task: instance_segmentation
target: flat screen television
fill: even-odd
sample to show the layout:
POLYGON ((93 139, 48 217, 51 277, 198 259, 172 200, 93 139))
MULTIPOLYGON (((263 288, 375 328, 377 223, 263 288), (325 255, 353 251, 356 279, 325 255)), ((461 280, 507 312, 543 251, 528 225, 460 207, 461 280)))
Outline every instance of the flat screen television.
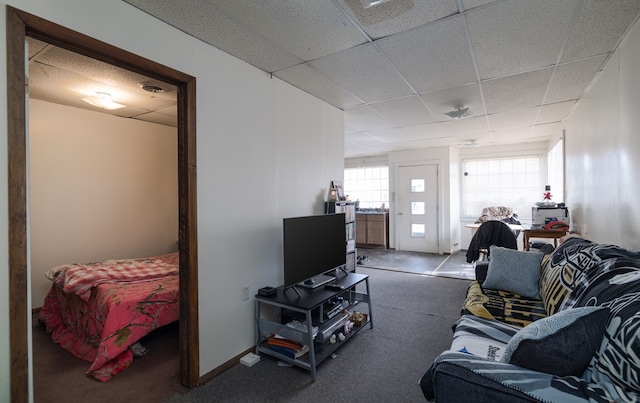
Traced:
POLYGON ((334 279, 320 276, 329 271, 341 267, 346 264, 346 246, 345 213, 331 214, 289 218, 283 218, 284 283, 285 288, 299 285, 314 288, 334 279))

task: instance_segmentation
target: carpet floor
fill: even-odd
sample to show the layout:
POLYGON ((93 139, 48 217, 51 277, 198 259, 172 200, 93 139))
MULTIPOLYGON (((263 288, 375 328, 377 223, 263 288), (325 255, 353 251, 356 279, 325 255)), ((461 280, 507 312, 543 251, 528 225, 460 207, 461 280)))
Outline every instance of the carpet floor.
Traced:
POLYGON ((237 365, 203 385, 184 393, 176 393, 166 403, 224 402, 334 402, 338 401, 361 402, 425 402, 418 384, 420 378, 439 354, 450 347, 452 332, 451 327, 460 316, 461 306, 470 282, 465 280, 358 267, 357 272, 369 275, 374 329, 365 328, 336 351, 335 358, 329 358, 318 366, 316 382, 312 382, 309 372, 296 367, 281 367, 276 359, 264 357, 252 367, 237 365))
POLYGON ((358 248, 358 256, 365 256, 368 258, 358 267, 364 267, 411 273, 462 279, 469 280, 475 279, 475 273, 473 265, 466 262, 466 257, 465 252, 459 252, 448 255, 442 255, 416 252, 400 251, 386 249, 370 249, 358 248))
POLYGON ((339 401, 362 402, 425 402, 417 382, 435 357, 450 346, 452 334, 451 327, 460 316, 460 310, 470 281, 436 276, 368 268, 359 266, 357 272, 369 275, 374 329, 365 328, 336 351, 335 358, 330 358, 318 365, 317 382, 312 382, 309 372, 296 367, 282 367, 272 357, 261 357, 260 361, 251 368, 238 364, 201 386, 189 389, 179 384, 178 326, 170 326, 151 333, 143 344, 151 350, 147 356, 135 359, 131 366, 108 382, 102 383, 87 377, 85 373, 90 364, 74 357, 52 342, 50 336, 33 320, 34 386, 34 402, 150 402, 184 403, 217 402, 331 402, 339 401))

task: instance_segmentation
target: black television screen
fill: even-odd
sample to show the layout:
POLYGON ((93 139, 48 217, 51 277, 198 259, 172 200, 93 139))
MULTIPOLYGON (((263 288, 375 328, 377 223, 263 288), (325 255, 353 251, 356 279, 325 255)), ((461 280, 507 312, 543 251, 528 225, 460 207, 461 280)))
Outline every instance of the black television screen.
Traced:
POLYGON ((345 214, 340 214, 334 214, 287 218, 283 220, 284 279, 285 287, 292 286, 346 264, 346 247, 345 214))

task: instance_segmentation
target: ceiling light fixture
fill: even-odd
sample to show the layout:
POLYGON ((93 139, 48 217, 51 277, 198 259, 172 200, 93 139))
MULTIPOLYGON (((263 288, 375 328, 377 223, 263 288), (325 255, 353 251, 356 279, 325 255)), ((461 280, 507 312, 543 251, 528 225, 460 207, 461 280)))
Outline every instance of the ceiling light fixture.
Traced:
POLYGON ((120 104, 115 102, 111 100, 111 94, 104 92, 96 92, 95 95, 83 98, 81 99, 85 102, 97 107, 109 110, 113 110, 125 107, 127 105, 120 104))
POLYGON ((387 2, 391 0, 360 0, 361 3, 364 9, 368 9, 368 8, 382 4, 387 2))
POLYGON ((454 119, 459 119, 468 117, 473 115, 473 114, 469 109, 468 107, 464 107, 460 106, 455 109, 455 110, 448 112, 445 113, 449 118, 454 119))
POLYGON ((478 147, 479 145, 476 139, 469 139, 471 140, 466 140, 462 143, 460 143, 461 146, 466 147, 478 147))
POLYGON ((165 89, 158 84, 159 83, 151 82, 141 82, 138 84, 140 88, 146 91, 154 93, 161 93, 165 92, 165 89))

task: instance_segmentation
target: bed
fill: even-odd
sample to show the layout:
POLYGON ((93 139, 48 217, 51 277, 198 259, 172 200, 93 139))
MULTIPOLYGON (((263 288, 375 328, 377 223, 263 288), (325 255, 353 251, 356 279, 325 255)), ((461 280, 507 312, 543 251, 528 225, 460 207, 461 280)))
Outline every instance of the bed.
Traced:
POLYGON ((145 349, 139 343, 140 339, 155 329, 179 320, 179 258, 177 253, 134 259, 120 259, 84 264, 72 264, 55 267, 47 271, 46 275, 53 283, 46 296, 38 318, 56 343, 77 357, 92 363, 86 374, 104 383, 132 364, 134 355, 144 355, 145 349))

